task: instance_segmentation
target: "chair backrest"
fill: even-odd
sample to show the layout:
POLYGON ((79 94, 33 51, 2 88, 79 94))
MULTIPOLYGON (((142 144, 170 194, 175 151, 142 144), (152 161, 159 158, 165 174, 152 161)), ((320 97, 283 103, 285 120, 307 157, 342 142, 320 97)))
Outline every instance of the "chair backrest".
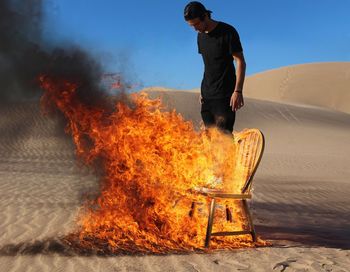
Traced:
POLYGON ((240 177, 243 182, 243 186, 240 193, 247 193, 251 190, 252 181, 261 160, 264 151, 265 143, 265 139, 263 134, 260 130, 256 129, 247 129, 235 134, 234 135, 234 140, 236 144, 236 166, 240 168, 240 177))

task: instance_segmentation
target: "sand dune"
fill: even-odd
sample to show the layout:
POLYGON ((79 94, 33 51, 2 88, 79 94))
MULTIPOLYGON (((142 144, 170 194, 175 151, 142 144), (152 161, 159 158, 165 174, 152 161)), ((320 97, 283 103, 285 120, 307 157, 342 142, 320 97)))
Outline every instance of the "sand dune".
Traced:
MULTIPOLYGON (((0 108, 0 217, 0 271, 7 271, 243 271, 348 271, 350 264, 349 252, 350 246, 349 184, 350 168, 350 115, 330 110, 277 103, 247 98, 245 107, 237 113, 236 131, 248 127, 257 127, 263 131, 267 140, 265 155, 256 176, 252 209, 258 234, 272 241, 274 247, 199 254, 156 256, 82 256, 74 254, 57 240, 59 236, 68 233, 75 227, 74 221, 85 195, 97 192, 97 178, 86 170, 78 167, 75 161, 71 140, 64 135, 62 123, 58 120, 42 117, 37 103, 26 103, 10 105, 0 108)), ((188 120, 192 120, 197 128, 200 122, 198 94, 194 92, 154 90, 149 92, 152 97, 161 96, 168 108, 175 108, 188 120)))
POLYGON ((345 112, 350 113, 350 62, 327 62, 325 63, 315 63, 290 66, 264 72, 253 75, 247 78, 245 86, 245 93, 248 97, 278 102, 293 103, 323 107, 345 112))

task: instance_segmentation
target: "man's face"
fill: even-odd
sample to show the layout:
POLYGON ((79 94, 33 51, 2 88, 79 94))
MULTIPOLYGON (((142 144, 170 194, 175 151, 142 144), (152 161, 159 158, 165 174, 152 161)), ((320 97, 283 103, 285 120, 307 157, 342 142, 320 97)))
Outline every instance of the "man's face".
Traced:
POLYGON ((206 20, 201 21, 199 18, 194 18, 196 19, 188 20, 187 22, 190 26, 194 28, 197 32, 202 33, 206 31, 207 27, 207 25, 206 20))

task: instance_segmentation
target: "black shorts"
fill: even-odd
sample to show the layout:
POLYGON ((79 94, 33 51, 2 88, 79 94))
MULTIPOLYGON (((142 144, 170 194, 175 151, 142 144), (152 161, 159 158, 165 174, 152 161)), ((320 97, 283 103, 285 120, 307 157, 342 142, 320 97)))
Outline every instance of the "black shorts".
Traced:
POLYGON ((235 111, 232 111, 230 104, 230 98, 226 98, 224 99, 203 99, 201 107, 201 114, 204 124, 207 128, 215 126, 221 130, 226 133, 232 133, 235 120, 235 111))

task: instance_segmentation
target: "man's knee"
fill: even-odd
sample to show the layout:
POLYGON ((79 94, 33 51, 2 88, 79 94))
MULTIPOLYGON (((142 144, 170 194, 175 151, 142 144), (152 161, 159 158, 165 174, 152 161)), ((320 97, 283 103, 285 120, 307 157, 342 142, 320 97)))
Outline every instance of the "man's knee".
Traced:
POLYGON ((215 123, 217 127, 221 127, 220 128, 225 126, 226 124, 227 118, 225 116, 221 115, 217 116, 215 116, 215 123))
POLYGON ((234 114, 230 115, 216 115, 215 118, 215 123, 217 127, 221 130, 226 133, 232 133, 234 124, 235 118, 234 114))

